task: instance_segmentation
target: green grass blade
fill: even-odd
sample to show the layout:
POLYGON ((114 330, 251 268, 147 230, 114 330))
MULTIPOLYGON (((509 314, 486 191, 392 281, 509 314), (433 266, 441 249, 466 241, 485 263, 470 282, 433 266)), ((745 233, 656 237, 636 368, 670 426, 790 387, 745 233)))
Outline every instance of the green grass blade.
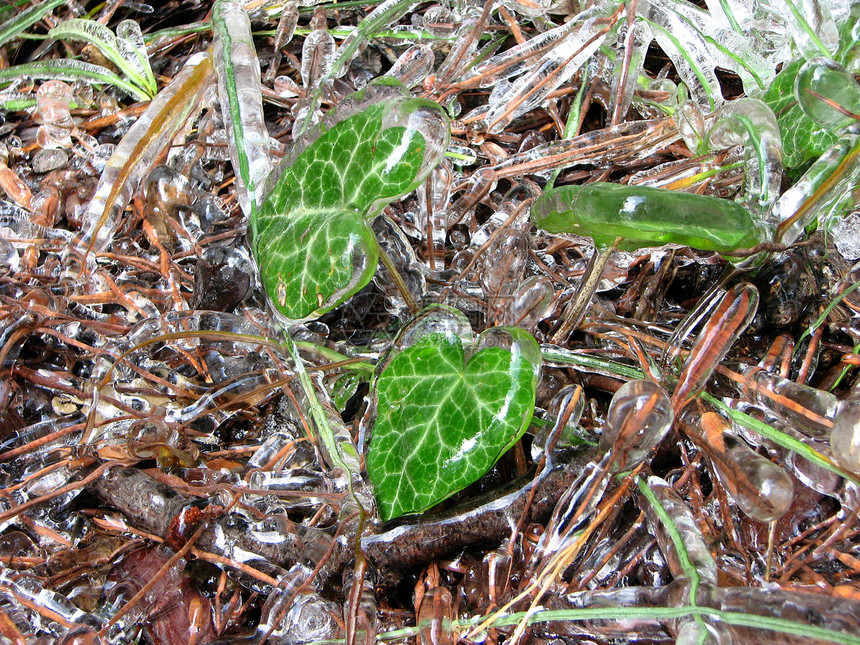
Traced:
POLYGON ((20 13, 10 20, 0 24, 0 46, 18 37, 20 33, 27 29, 40 20, 51 11, 60 6, 65 4, 65 0, 48 0, 50 1, 32 7, 20 13))
POLYGON ((122 52, 117 36, 106 27, 97 21, 84 19, 71 19, 61 23, 50 31, 48 35, 52 39, 63 40, 85 41, 92 44, 100 50, 102 54, 122 71, 124 75, 146 94, 150 100, 154 95, 154 91, 145 75, 140 72, 138 64, 132 64, 122 52))
POLYGON ((0 70, 0 84, 8 84, 23 76, 28 76, 38 79, 56 79, 73 82, 78 80, 82 80, 98 84, 107 84, 116 87, 139 101, 149 101, 151 97, 140 88, 124 80, 112 72, 101 66, 75 60, 62 59, 23 64, 0 70))

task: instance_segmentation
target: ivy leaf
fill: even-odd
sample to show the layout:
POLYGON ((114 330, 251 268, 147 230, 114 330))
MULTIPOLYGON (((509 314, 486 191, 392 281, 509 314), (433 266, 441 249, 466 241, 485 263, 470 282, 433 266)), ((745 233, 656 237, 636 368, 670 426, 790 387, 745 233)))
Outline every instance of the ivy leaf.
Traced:
POLYGON ((372 231, 362 218, 354 212, 337 210, 293 210, 288 217, 265 220, 254 251, 256 258, 266 258, 265 267, 261 266, 260 274, 265 288, 280 312, 291 319, 300 319, 330 310, 345 300, 369 282, 375 272, 378 254, 372 231))
POLYGON ((783 161, 788 168, 796 167, 811 159, 818 157, 833 145, 837 138, 833 132, 816 123, 803 112, 796 100, 794 90, 796 76, 805 61, 799 59, 791 62, 782 69, 764 95, 763 100, 776 113, 783 145, 783 161))
POLYGON ((405 88, 387 86, 384 99, 366 107, 362 105, 364 94, 358 93, 344 102, 354 113, 347 116, 336 115, 333 120, 320 126, 318 136, 287 165, 251 223, 252 245, 264 285, 277 310, 289 320, 304 320, 314 318, 332 309, 366 285, 373 276, 378 258, 375 240, 367 221, 387 204, 415 189, 442 157, 449 141, 447 118, 437 104, 421 99, 409 98, 405 88))
POLYGON ((500 327, 483 332, 475 346, 476 351, 469 360, 459 335, 429 332, 395 356, 384 369, 375 384, 378 412, 366 460, 368 473, 373 484, 381 517, 386 520, 408 513, 424 511, 479 479, 524 433, 532 417, 540 363, 540 349, 531 334, 518 328, 500 327))

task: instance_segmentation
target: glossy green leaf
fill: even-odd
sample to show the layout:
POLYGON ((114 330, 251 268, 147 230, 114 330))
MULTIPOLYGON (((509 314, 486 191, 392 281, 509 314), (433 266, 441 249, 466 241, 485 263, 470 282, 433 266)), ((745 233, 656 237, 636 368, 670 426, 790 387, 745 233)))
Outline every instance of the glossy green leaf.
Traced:
POLYGON ((263 283, 278 310, 290 319, 300 319, 332 309, 369 282, 375 271, 378 255, 372 231, 362 218, 354 212, 341 210, 294 210, 286 217, 264 219, 253 250, 260 263, 260 272, 263 283), (260 258, 265 258, 264 266, 260 258))
POLYGON ((288 163, 251 223, 253 251, 267 292, 281 315, 291 320, 308 320, 334 308, 368 283, 375 271, 377 259, 376 243, 366 221, 388 203, 414 190, 443 156, 449 136, 446 116, 434 102, 411 98, 403 86, 373 86, 342 101, 342 111, 323 122, 309 144, 288 163))
POLYGON ((785 66, 777 76, 762 98, 777 116, 783 147, 783 160, 786 166, 792 168, 801 165, 806 161, 819 156, 835 143, 837 137, 835 133, 815 122, 806 115, 797 103, 794 88, 797 75, 804 62, 803 60, 795 60, 785 66))
POLYGON ((378 412, 366 460, 368 473, 373 484, 380 514, 386 520, 408 513, 424 511, 480 478, 522 436, 532 418, 540 362, 539 347, 529 332, 516 328, 495 328, 481 334, 470 359, 459 335, 436 332, 428 333, 400 352, 388 363, 375 384, 378 412))

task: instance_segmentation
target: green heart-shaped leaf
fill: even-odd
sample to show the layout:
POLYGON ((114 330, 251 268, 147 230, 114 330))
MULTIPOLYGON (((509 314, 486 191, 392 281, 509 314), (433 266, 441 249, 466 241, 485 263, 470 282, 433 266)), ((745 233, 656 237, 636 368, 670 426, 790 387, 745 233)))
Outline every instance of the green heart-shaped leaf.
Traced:
POLYGON ((255 255, 260 263, 260 274, 265 288, 279 311, 290 319, 315 317, 343 302, 370 281, 376 269, 378 254, 372 230, 356 212, 336 210, 292 210, 289 217, 264 220, 262 231, 255 246, 255 255))
POLYGON ((292 321, 317 317, 346 300, 371 280, 378 258, 373 235, 366 221, 390 202, 414 190, 440 160, 449 139, 447 119, 437 104, 421 99, 412 99, 404 87, 373 86, 344 100, 344 109, 321 124, 311 143, 280 168, 279 178, 251 223, 252 246, 266 290, 279 312, 292 321))
POLYGON ((476 344, 477 351, 468 361, 461 339, 455 334, 430 332, 396 355, 383 370, 375 385, 378 412, 366 461, 368 473, 373 484, 381 517, 386 520, 408 513, 426 510, 477 480, 523 435, 532 417, 540 363, 539 347, 531 334, 518 328, 500 327, 483 333, 476 344))

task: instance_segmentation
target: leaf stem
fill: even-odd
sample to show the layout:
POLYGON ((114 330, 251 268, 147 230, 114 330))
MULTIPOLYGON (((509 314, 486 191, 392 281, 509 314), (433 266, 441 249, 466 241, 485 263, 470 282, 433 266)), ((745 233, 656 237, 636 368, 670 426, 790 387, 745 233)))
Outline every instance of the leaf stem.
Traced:
POLYGON ((374 241, 378 251, 379 257, 395 284, 410 311, 414 316, 421 310, 407 286, 402 276, 397 269, 390 257, 379 243, 378 239, 374 237, 374 241))

